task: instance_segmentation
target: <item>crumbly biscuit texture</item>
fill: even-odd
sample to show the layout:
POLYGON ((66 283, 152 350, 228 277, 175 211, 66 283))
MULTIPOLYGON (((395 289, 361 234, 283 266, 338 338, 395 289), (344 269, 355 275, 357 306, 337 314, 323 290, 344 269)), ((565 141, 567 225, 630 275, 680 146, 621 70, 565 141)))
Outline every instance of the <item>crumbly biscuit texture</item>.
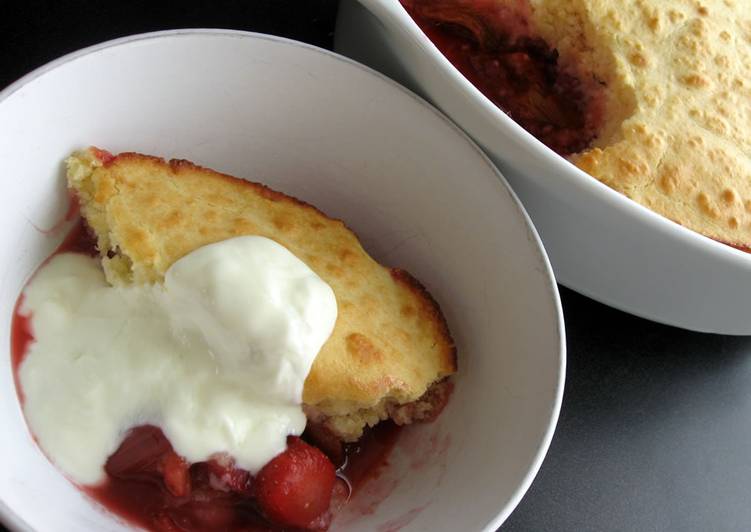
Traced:
POLYGON ((751 248, 751 6, 744 0, 532 0, 534 24, 546 40, 560 51, 561 59, 582 62, 607 88, 606 122, 592 148, 570 157, 574 164, 611 187, 656 212, 706 236, 741 248, 751 248))
POLYGON ((455 349, 439 307, 419 283, 406 272, 381 266, 363 250, 355 235, 340 221, 330 218, 309 205, 264 186, 205 169, 181 160, 169 161, 133 153, 104 158, 95 148, 74 154, 68 161, 68 182, 79 198, 83 215, 96 234, 107 278, 112 284, 160 282, 170 264, 200 246, 239 235, 259 235, 271 238, 288 248, 334 289, 339 315, 333 333, 320 352, 305 383, 303 401, 344 440, 357 440, 365 427, 387 417, 390 409, 420 399, 431 384, 456 371, 455 349))

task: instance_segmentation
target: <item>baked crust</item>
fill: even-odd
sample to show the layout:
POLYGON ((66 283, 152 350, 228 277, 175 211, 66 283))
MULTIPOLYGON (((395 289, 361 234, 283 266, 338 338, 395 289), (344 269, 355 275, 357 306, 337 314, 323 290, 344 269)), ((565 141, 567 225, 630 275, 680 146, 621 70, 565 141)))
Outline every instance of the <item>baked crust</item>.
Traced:
POLYGON ((607 85, 606 122, 592 148, 570 157, 571 161, 590 175, 650 209, 697 232, 742 249, 751 247, 751 56, 751 12, 745 3, 737 0, 532 0, 533 20, 539 33, 561 54, 561 59, 579 61, 599 80, 607 85))
POLYGON ((195 248, 238 235, 259 235, 274 239, 294 253, 334 289, 338 305, 338 316, 334 331, 318 355, 305 384, 303 401, 343 440, 357 440, 366 424, 372 425, 387 417, 389 409, 418 400, 430 386, 456 370, 456 350, 439 306, 413 277, 401 270, 382 267, 363 250, 355 235, 340 221, 330 218, 311 205, 261 185, 202 168, 184 160, 165 161, 159 158, 127 152, 114 157, 94 148, 75 154, 68 159, 68 182, 79 198, 82 214, 95 233, 107 279, 114 284, 160 282, 171 264, 195 248))

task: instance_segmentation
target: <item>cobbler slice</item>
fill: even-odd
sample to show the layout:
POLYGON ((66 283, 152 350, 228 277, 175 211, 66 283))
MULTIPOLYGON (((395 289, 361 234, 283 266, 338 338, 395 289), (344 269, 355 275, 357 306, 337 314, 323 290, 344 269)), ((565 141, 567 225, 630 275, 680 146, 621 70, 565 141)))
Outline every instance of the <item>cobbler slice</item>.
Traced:
POLYGON ((81 205, 81 213, 94 233, 107 279, 112 285, 160 282, 166 270, 181 257, 202 246, 240 235, 260 235, 277 241, 303 261, 334 290, 340 312, 333 333, 320 352, 305 383, 303 401, 311 433, 324 444, 335 449, 339 442, 355 442, 366 428, 391 417, 399 425, 432 418, 444 407, 451 388, 445 378, 456 371, 456 351, 440 308, 420 283, 405 271, 381 266, 362 249, 357 237, 341 221, 332 219, 312 206, 260 184, 222 174, 182 160, 170 161, 134 153, 115 155, 93 148, 76 153, 68 161, 68 180, 81 205))

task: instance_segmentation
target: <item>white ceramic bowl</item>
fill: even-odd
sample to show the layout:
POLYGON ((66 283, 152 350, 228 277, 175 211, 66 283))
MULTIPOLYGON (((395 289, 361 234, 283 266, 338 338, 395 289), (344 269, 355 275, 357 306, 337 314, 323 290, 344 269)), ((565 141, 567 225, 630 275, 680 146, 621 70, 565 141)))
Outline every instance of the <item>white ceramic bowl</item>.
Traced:
POLYGON ((554 153, 510 119, 459 73, 428 39, 396 0, 360 0, 341 3, 336 35, 336 49, 385 73, 426 97, 440 108, 481 145, 501 169, 522 201, 539 231, 551 259, 557 279, 563 284, 604 303, 649 319, 693 330, 730 334, 751 334, 751 256, 690 231, 652 212, 609 188, 554 153))
MULTIPOLYGON (((93 143, 116 152, 126 150, 183 158, 236 175, 251 177, 308 201, 348 223, 377 260, 406 268, 423 281, 442 306, 458 346, 460 365, 454 397, 437 422, 406 429, 386 472, 354 499, 332 529, 369 530, 405 525, 401 530, 491 530, 501 523, 519 501, 538 469, 549 444, 559 411, 564 373, 563 324, 556 287, 540 241, 514 195, 480 150, 441 114, 393 82, 349 60, 300 43, 242 32, 182 30, 127 38, 74 53, 35 72, 0 93, 0 167, 3 207, 0 211, 0 308, 4 320, 0 340, 7 347, 13 304, 27 277, 62 238, 39 231, 54 226, 66 210, 62 160, 70 151, 93 143)), ((0 514, 14 529, 119 531, 124 528, 63 478, 35 446, 23 423, 7 355, 0 357, 0 471, 0 514)))

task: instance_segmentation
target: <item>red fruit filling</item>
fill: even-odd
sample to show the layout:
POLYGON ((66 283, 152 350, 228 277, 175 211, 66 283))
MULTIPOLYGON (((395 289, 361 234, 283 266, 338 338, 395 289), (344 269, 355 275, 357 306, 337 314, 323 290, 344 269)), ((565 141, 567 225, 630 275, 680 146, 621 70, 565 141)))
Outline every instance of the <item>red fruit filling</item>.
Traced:
POLYGON ((531 11, 527 1, 501 2, 497 0, 401 0, 404 7, 428 37, 455 67, 488 98, 519 124, 553 150, 562 155, 572 154, 586 149, 596 137, 603 120, 604 106, 604 86, 590 75, 586 75, 574 64, 562 64, 556 51, 537 35, 530 25, 531 11))
POLYGON ((160 429, 152 426, 141 426, 131 430, 116 452, 108 460, 105 467, 107 478, 103 485, 84 489, 87 493, 112 511, 138 526, 157 531, 274 531, 294 529, 322 531, 327 530, 334 515, 348 500, 352 486, 358 487, 369 478, 377 476, 397 438, 398 428, 393 423, 385 422, 367 432, 360 443, 346 446, 345 465, 337 471, 331 461, 322 451, 299 438, 289 437, 287 450, 273 459, 254 476, 247 471, 236 467, 233 460, 221 454, 211 460, 190 465, 177 455, 160 429))

